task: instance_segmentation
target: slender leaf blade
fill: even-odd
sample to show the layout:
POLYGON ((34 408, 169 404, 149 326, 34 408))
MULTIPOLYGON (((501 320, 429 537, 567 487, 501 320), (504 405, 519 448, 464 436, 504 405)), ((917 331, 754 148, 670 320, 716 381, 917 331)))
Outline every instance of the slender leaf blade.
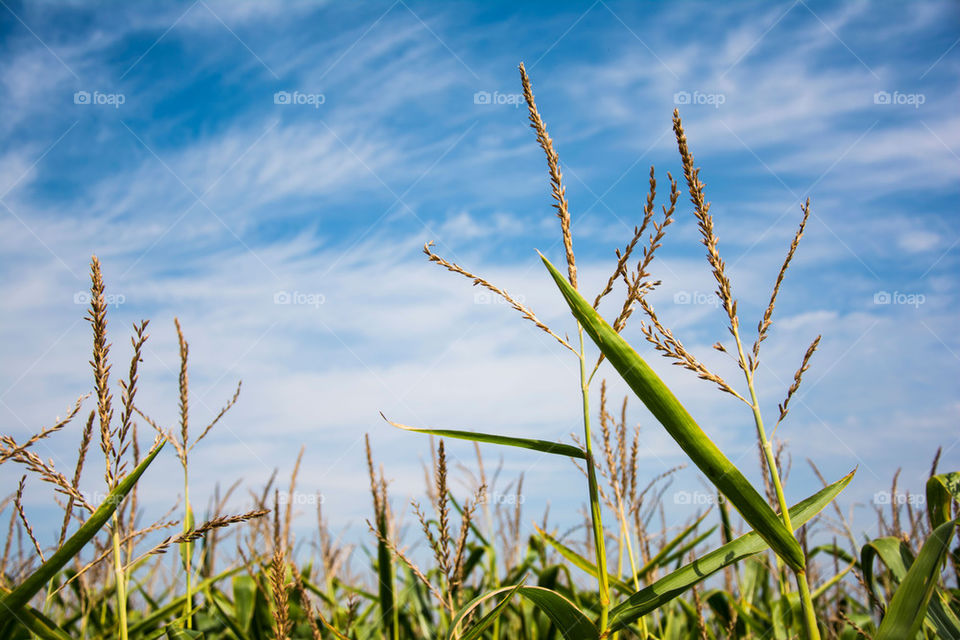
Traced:
POLYGON ((710 439, 664 383, 639 355, 593 308, 567 281, 546 258, 540 256, 567 302, 573 314, 597 346, 635 393, 701 471, 730 501, 752 528, 765 539, 771 548, 795 570, 805 570, 805 559, 799 543, 764 499, 737 468, 710 439))
POLYGON ((637 571, 637 578, 642 580, 651 572, 659 566, 667 563, 666 559, 677 546, 692 533, 693 533, 709 513, 709 509, 705 512, 670 541, 662 546, 660 550, 643 566, 637 571))
MULTIPOLYGON (((29 606, 26 606, 22 608, 17 616, 17 620, 20 624, 42 640, 70 640, 70 636, 63 631, 57 624, 35 609, 29 606)), ((8 590, 0 588, 0 593, 8 593, 8 590)))
POLYGON ((872 540, 861 548, 861 557, 860 562, 866 586, 879 596, 876 589, 873 567, 875 558, 879 557, 898 583, 902 581, 907 573, 909 565, 913 560, 908 549, 907 554, 904 558, 904 546, 901 539, 893 536, 887 536, 872 540))
POLYGON ((416 428, 391 421, 381 414, 385 420, 395 427, 413 432, 465 440, 523 448, 546 453, 581 459, 586 459, 586 453, 581 449, 572 445, 550 441, 524 438, 457 430, 416 428))
POLYGON ((565 640, 599 640, 599 632, 596 627, 577 606, 565 597, 555 591, 541 587, 532 586, 519 588, 521 595, 531 601, 549 617, 565 640))
MULTIPOLYGON (((862 547, 860 563, 865 584, 880 601, 884 602, 883 593, 878 587, 874 571, 874 562, 878 557, 896 584, 902 584, 915 560, 912 550, 904 541, 897 537, 889 536, 874 539, 862 547)), ((960 637, 960 621, 945 602, 947 598, 941 589, 936 589, 934 597, 930 600, 926 615, 927 628, 936 630, 938 637, 954 639, 960 637)))
MULTIPOLYGON (((710 552, 637 592, 611 610, 608 631, 623 629, 635 620, 657 609, 696 584, 725 567, 766 549, 767 543, 754 530, 710 552)), ((851 481, 855 470, 799 503, 790 509, 791 522, 797 527, 801 526, 812 518, 836 497, 851 481)))
MULTIPOLYGON (((128 633, 132 636, 157 624, 176 611, 180 610, 188 600, 186 594, 181 594, 161 607, 154 609, 146 616, 129 625, 128 633)), ((195 585, 195 592, 199 593, 224 579, 242 571, 244 567, 234 567, 202 581, 195 585)))
POLYGON ((512 598, 523 585, 521 583, 511 587, 503 587, 483 594, 473 599, 459 611, 450 626, 448 640, 476 640, 492 624, 499 618, 506 609, 512 598), (466 632, 458 633, 459 624, 474 610, 487 600, 495 597, 503 592, 507 594, 491 611, 486 614, 466 632))
POLYGON ((378 602, 381 610, 381 618, 386 628, 386 638, 399 638, 399 631, 397 623, 398 615, 394 591, 395 571, 393 555, 384 541, 388 534, 387 514, 382 512, 376 514, 376 525, 379 533, 377 551, 377 563, 379 594, 378 602))
POLYGON ((934 530, 948 520, 951 511, 951 500, 960 500, 960 472, 952 472, 929 477, 926 486, 926 498, 928 514, 932 530, 934 530))
POLYGON ((900 640, 914 637, 923 624, 931 597, 935 591, 943 561, 948 551, 957 523, 955 519, 939 525, 926 541, 898 587, 887 609, 874 640, 900 640))
POLYGON ((166 633, 168 640, 203 640, 204 636, 202 632, 172 626, 167 628, 166 633))
POLYGON ((16 616, 21 609, 35 595, 93 538, 110 518, 150 464, 156 457, 165 444, 162 440, 127 476, 122 479, 101 504, 69 539, 45 562, 23 582, 0 600, 0 609, 5 615, 16 616))
MULTIPOLYGON (((551 545, 562 557, 578 568, 595 578, 597 577, 597 568, 595 564, 578 553, 565 545, 550 534, 541 529, 539 526, 534 525, 537 531, 545 541, 551 545)), ((611 585, 625 593, 631 592, 631 587, 616 576, 608 573, 608 579, 611 585)))

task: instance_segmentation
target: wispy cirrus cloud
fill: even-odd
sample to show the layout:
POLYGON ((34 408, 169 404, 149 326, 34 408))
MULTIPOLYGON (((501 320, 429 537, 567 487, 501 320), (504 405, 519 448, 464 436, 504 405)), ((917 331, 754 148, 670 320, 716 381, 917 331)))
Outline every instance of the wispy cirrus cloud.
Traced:
MULTIPOLYGON (((10 4, 1 9, 0 229, 5 367, 0 376, 0 413, 15 434, 29 433, 87 388, 88 330, 73 296, 83 291, 90 252, 104 259, 109 289, 124 298, 111 311, 117 362, 126 357, 124 329, 141 316, 155 318, 144 369, 143 406, 165 424, 173 420, 177 349, 170 319, 179 314, 191 342, 196 419, 214 415, 239 378, 245 381, 240 404, 214 436, 196 480, 203 487, 241 475, 252 486, 290 464, 303 441, 314 464, 302 471, 303 484, 328 493, 328 514, 349 523, 365 500, 347 479, 358 467, 361 433, 372 431, 398 493, 417 493, 425 441, 389 430, 377 411, 403 422, 562 438, 577 429, 572 364, 550 339, 419 254, 423 242, 434 239, 444 254, 524 297, 541 318, 573 331, 531 247, 560 258, 559 240, 542 159, 517 100, 516 63, 527 61, 542 110, 563 160, 584 287, 596 290, 607 277, 613 249, 638 220, 650 164, 656 164, 662 192, 667 170, 681 176, 669 124, 672 109, 679 106, 707 187, 743 314, 758 318, 799 216, 799 203, 810 194, 815 212, 785 287, 761 372, 763 406, 774 412, 811 338, 823 332, 823 345, 780 435, 789 440, 796 464, 788 492, 798 498, 818 485, 800 461, 810 455, 833 477, 861 465, 847 500, 866 500, 903 464, 905 481, 920 483, 936 446, 944 446, 943 465, 960 460, 955 433, 960 345, 952 328, 958 297, 955 210, 960 129, 956 116, 956 7, 945 3, 906 8, 795 2, 758 10, 745 4, 660 6, 601 3, 578 10, 497 6, 458 10, 405 2, 377 5, 269 5, 203 1, 174 8, 140 4, 103 10, 75 6, 10 4)), ((693 220, 683 204, 653 273, 665 283, 651 301, 690 347, 731 378, 736 370, 709 349, 724 333, 693 220)), ((756 478, 755 444, 739 405, 644 350, 721 446, 756 478)), ((562 485, 568 498, 553 515, 574 522, 580 488, 561 484, 559 463, 505 451, 508 468, 529 473, 527 503, 538 512, 562 485)), ((652 476, 684 460, 678 449, 634 403, 644 430, 644 469, 652 476)), ((75 443, 66 437, 42 452, 68 465, 75 443)), ((143 498, 166 504, 176 496, 157 488, 143 498)), ((632 326, 626 335, 642 348, 642 335, 632 326)), ((469 465, 470 448, 450 450, 469 465)), ((676 481, 696 485, 693 471, 676 481)))

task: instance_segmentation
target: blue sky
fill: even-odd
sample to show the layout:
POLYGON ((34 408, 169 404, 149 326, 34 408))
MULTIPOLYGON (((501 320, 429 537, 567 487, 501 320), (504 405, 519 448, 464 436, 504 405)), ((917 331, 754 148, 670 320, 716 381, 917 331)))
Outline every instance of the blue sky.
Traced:
MULTIPOLYGON (((176 342, 172 317, 179 316, 190 341, 195 425, 214 415, 240 378, 245 386, 238 406, 194 454, 195 495, 206 496, 214 482, 258 488, 276 467, 286 476, 301 444, 307 447, 301 490, 322 492, 330 519, 359 537, 369 510, 361 441, 369 431, 398 503, 422 495, 421 461, 429 455, 426 440, 386 426, 378 412, 404 423, 562 439, 579 430, 576 361, 502 304, 481 304, 468 282, 427 263, 419 249, 431 239, 443 255, 516 293, 558 331, 572 331, 562 300, 539 264, 534 247, 560 263, 563 253, 543 159, 519 98, 518 62, 524 61, 563 165, 584 291, 598 289, 641 212, 649 167, 682 175, 669 120, 678 105, 703 178, 746 328, 754 328, 808 195, 814 213, 782 293, 759 375, 763 407, 771 420, 809 341, 822 332, 824 341, 778 435, 789 443, 794 463, 787 491, 793 501, 816 489, 809 456, 833 479, 859 465, 857 478, 844 497, 862 531, 871 531, 873 497, 902 465, 901 486, 919 493, 935 448, 943 446, 942 468, 958 468, 960 341, 957 336, 958 258, 960 9, 952 3, 482 3, 133 3, 2 3, 0 10, 0 291, 7 310, 1 320, 0 412, 5 430, 20 438, 53 420, 89 387, 89 329, 75 295, 86 290, 89 256, 99 255, 115 305, 110 315, 116 376, 126 368, 131 322, 152 318, 139 404, 164 425, 176 418, 176 342)), ((651 301, 690 349, 733 380, 735 369, 710 354, 709 345, 727 335, 686 197, 653 269, 664 284, 651 301)), ((652 353, 635 323, 625 331, 729 456, 758 479, 753 430, 746 408, 652 353)), ((527 453, 503 452, 506 475, 526 472, 525 503, 532 519, 548 504, 559 524, 577 523, 586 488, 572 464, 527 453)), ((634 400, 630 418, 643 425, 642 478, 683 462, 681 452, 634 400)), ((178 497, 172 452, 145 478, 144 505, 156 517, 178 497)), ((80 423, 37 450, 70 470, 80 423)), ((38 519, 49 515, 49 496, 35 485, 29 504, 38 519)), ((686 469, 670 490, 703 490, 695 472, 686 469)), ((472 448, 451 443, 453 457, 470 466, 472 448)), ((668 504, 678 521, 692 508, 668 504)), ((85 485, 97 488, 100 474, 89 470, 85 485)), ((5 487, 16 482, 15 469, 4 468, 5 487)), ((613 398, 626 391, 611 378, 613 398)), ((490 465, 502 453, 486 448, 490 465)))

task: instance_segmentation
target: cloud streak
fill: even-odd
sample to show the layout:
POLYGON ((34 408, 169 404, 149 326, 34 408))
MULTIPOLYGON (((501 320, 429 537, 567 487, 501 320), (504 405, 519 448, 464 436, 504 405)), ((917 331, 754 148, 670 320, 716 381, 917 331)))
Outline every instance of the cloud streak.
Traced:
MULTIPOLYGON (((707 25, 689 8, 603 3, 585 14, 558 8, 538 17, 542 26, 531 35, 525 8, 438 10, 416 3, 358 7, 305 3, 280 11, 258 5, 200 2, 174 11, 154 5, 106 11, 12 5, 5 20, 0 71, 0 201, 0 292, 9 310, 0 320, 6 365, 0 376, 0 414, 15 435, 30 433, 87 388, 88 330, 73 296, 82 290, 90 253, 104 260, 108 289, 124 297, 112 312, 113 343, 125 347, 127 327, 142 316, 154 318, 144 365, 141 404, 164 425, 175 418, 176 343, 171 317, 180 316, 190 341, 197 422, 215 414, 239 378, 245 381, 240 403, 205 444, 197 494, 240 476, 252 487, 291 464, 302 441, 309 447, 302 485, 326 493, 328 514, 342 525, 356 519, 366 498, 351 479, 360 467, 360 437, 369 430, 399 494, 416 494, 427 442, 389 429, 377 412, 406 423, 564 439, 578 427, 573 362, 546 336, 419 255, 423 241, 436 240, 440 252, 518 294, 558 331, 574 331, 531 248, 561 255, 543 162, 521 108, 475 100, 475 93, 518 91, 514 65, 525 59, 564 166, 584 287, 597 290, 607 276, 615 248, 639 219, 649 165, 680 175, 668 118, 679 105, 704 178, 744 316, 759 317, 806 196, 812 195, 814 217, 785 286, 760 374, 763 407, 774 412, 811 338, 823 332, 823 345, 780 435, 789 441, 796 466, 787 493, 798 499, 818 486, 801 461, 809 455, 832 478, 861 465, 845 500, 866 502, 903 465, 903 481, 919 487, 936 446, 944 446, 943 467, 960 464, 956 425, 960 344, 952 327, 958 298, 955 209, 960 128, 956 115, 955 7, 941 3, 916 11, 853 5, 841 10, 802 1, 758 12, 742 3, 716 8, 707 25), (123 94, 120 106, 74 103, 76 91, 123 94), (922 105, 877 103, 879 91, 925 96, 922 105), (299 104, 276 103, 280 91, 323 97, 299 104)), ((684 203, 653 272, 666 283, 651 301, 692 351, 734 379, 736 371, 708 348, 724 335, 694 223, 684 203)), ((724 449, 757 479, 755 443, 741 408, 647 351, 636 325, 626 332, 724 449)), ((551 500, 562 524, 575 524, 582 496, 565 463, 504 451, 508 469, 529 472, 527 504, 537 513, 551 500)), ((630 415, 643 425, 644 474, 652 476, 684 460, 678 449, 636 404, 630 415)), ((67 436, 42 451, 67 468, 76 444, 67 436)), ((159 488, 144 496, 148 508, 170 503, 176 496, 159 488)), ((450 454, 469 466, 473 450, 453 445, 450 454)), ((682 473, 677 487, 698 487, 694 472, 682 473)))

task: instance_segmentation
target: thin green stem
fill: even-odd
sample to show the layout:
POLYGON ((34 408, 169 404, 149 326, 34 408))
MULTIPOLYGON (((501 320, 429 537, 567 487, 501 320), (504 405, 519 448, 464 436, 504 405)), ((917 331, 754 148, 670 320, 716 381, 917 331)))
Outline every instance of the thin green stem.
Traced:
MULTIPOLYGON (((626 543, 627 552, 631 568, 633 585, 636 591, 640 591, 638 571, 632 545, 629 527, 624 508, 622 497, 618 495, 617 499, 619 511, 619 518, 621 525, 621 534, 626 543)), ((643 638, 647 637, 647 628, 645 616, 641 616, 638 621, 643 638)), ((622 547, 621 549, 621 561, 622 559, 622 547)))
MULTIPOLYGON (((185 617, 184 628, 188 629, 192 629, 192 617, 190 614, 192 610, 192 582, 191 578, 192 570, 191 564, 192 556, 192 543, 188 541, 184 543, 184 562, 186 585, 185 617)), ((185 515, 183 525, 183 530, 185 534, 190 531, 193 526, 193 519, 189 496, 189 487, 188 468, 184 456, 183 470, 184 468, 184 505, 185 515)))
POLYGON ((578 322, 580 373, 584 427, 584 438, 590 502, 596 559, 599 597, 601 609, 599 623, 601 630, 606 628, 609 614, 610 604, 604 536, 598 486, 591 442, 589 399, 589 384, 586 368, 586 362, 584 352, 583 328, 578 322))
MULTIPOLYGON (((758 437, 775 491, 782 519, 786 528, 792 533, 794 532, 780 476, 772 446, 766 435, 763 420, 755 387, 752 367, 745 357, 738 329, 738 324, 734 319, 731 324, 738 351, 740 365, 743 369, 750 393, 750 403, 754 418, 758 437)), ((794 570, 798 587, 806 634, 808 640, 820 640, 820 636, 812 600, 804 571, 794 570)))
MULTIPOLYGON (((490 565, 490 573, 493 577, 494 583, 494 589, 499 589, 501 585, 500 577, 497 571, 497 559, 494 547, 492 544, 487 548, 490 555, 489 567, 490 565)), ((500 640, 500 618, 498 617, 494 622, 492 632, 493 636, 493 640, 500 640)), ((493 530, 491 524, 488 528, 491 541, 493 538, 493 530)), ((489 518, 489 508, 485 506, 488 517, 488 522, 492 522, 489 518)))
POLYGON ((749 385, 751 396, 754 418, 766 461, 768 466, 778 503, 785 525, 792 533, 793 529, 779 473, 777 469, 775 456, 773 452, 772 444, 767 439, 753 383, 751 378, 749 385))
POLYGON ((801 598, 802 612, 807 637, 813 640, 820 640, 820 635, 818 625, 805 572, 800 571, 795 573, 797 583, 801 598))
MULTIPOLYGON (((42 612, 45 615, 49 614, 50 606, 52 603, 52 599, 54 591, 54 584, 56 580, 55 579, 48 582, 46 590, 42 612)), ((31 638, 38 638, 37 634, 31 633, 31 638)))
POLYGON ((112 526, 112 539, 116 588, 117 607, 118 613, 119 635, 120 640, 128 640, 127 619, 126 576, 123 566, 120 545, 120 524, 118 514, 114 511, 112 526))
MULTIPOLYGON (((766 435, 763 421, 759 406, 752 374, 747 373, 747 377, 751 400, 751 405, 759 440, 768 469, 785 526, 793 533, 793 529, 780 478, 772 445, 766 435)), ((782 564, 779 557, 774 554, 779 586, 782 595, 786 596, 789 592, 789 585, 784 575, 782 564)))
POLYGON ((631 569, 633 580, 635 590, 640 591, 639 585, 638 570, 636 563, 634 552, 632 546, 629 527, 626 517, 622 498, 618 496, 619 519, 621 523, 621 533, 626 544, 627 554, 631 569))

